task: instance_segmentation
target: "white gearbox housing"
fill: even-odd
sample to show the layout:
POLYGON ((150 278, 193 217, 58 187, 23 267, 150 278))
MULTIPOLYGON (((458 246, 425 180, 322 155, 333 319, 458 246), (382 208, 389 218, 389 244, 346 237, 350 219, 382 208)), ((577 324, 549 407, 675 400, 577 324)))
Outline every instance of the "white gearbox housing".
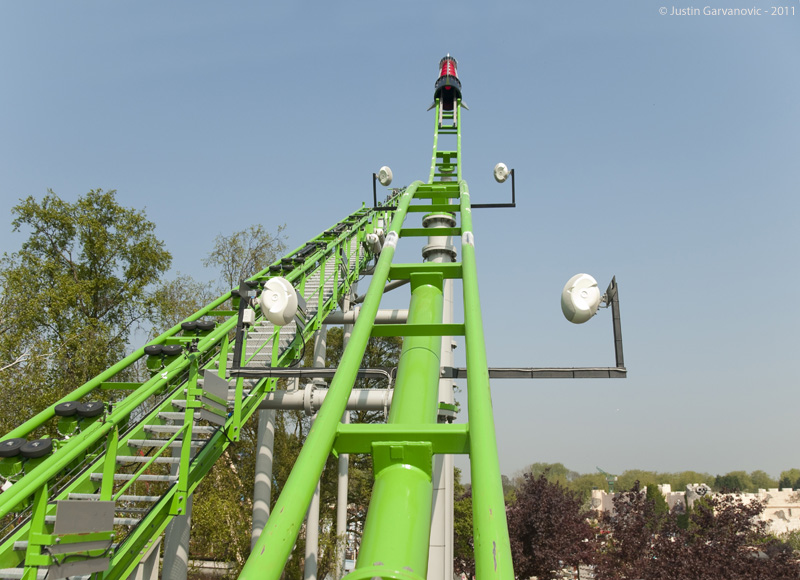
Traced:
POLYGON ((260 295, 258 301, 262 314, 271 322, 277 326, 283 326, 292 321, 296 314, 298 309, 298 297, 295 289, 289 281, 282 277, 273 277, 265 283, 264 289, 260 295))
POLYGON ((561 306, 565 317, 572 323, 579 324, 586 322, 595 315, 601 302, 601 295, 596 280, 588 274, 582 273, 571 277, 563 289, 561 296, 561 306))

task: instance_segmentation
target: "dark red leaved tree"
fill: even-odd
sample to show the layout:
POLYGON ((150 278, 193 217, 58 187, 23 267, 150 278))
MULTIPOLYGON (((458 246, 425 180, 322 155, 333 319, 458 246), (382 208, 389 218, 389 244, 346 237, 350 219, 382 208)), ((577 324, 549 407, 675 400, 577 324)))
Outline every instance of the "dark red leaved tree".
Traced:
POLYGON ((536 477, 526 473, 524 483, 517 492, 517 499, 508 509, 507 515, 515 575, 519 578, 537 577, 541 580, 553 578, 561 568, 590 562, 594 551, 594 531, 588 522, 591 513, 582 509, 582 501, 579 494, 566 489, 557 483, 548 482, 545 473, 536 477))

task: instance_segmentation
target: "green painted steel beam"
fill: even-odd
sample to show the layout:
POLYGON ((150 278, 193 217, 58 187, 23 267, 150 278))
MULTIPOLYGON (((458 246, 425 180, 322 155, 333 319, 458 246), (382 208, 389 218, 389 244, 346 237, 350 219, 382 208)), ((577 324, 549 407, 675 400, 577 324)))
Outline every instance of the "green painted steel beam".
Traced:
POLYGON ((465 325, 461 324, 427 324, 417 323, 391 324, 387 323, 373 326, 372 336, 380 337, 399 336, 403 337, 422 336, 463 336, 465 333, 465 325))
MULTIPOLYGON (((400 233, 400 237, 427 237, 432 234, 431 229, 427 228, 403 228, 400 233)), ((461 236, 461 228, 457 227, 443 227, 441 228, 437 228, 435 234, 438 236, 461 236)), ((429 211, 431 206, 427 206, 429 211)), ((419 207, 425 207, 424 205, 419 207)))
POLYGON ((469 429, 467 424, 439 424, 433 425, 421 424, 340 424, 334 445, 335 450, 338 454, 347 453, 370 453, 373 442, 431 442, 433 454, 469 454, 469 429))
POLYGON ((438 263, 428 262, 420 264, 396 264, 391 267, 389 274, 389 279, 393 280, 410 279, 411 275, 418 272, 438 272, 443 274, 444 278, 451 279, 462 278, 462 267, 461 263, 438 263))
POLYGON ((455 213, 460 210, 460 206, 456 204, 429 204, 425 205, 413 205, 409 207, 409 213, 419 213, 442 212, 455 213))
POLYGON ((463 234, 461 249, 462 253, 463 279, 462 285, 466 332, 466 358, 469 371, 467 382, 468 408, 468 418, 470 429, 470 470, 473 493, 473 529, 476 576, 482 580, 515 580, 510 548, 504 498, 497 446, 480 303, 469 192, 466 181, 461 181, 461 213, 463 234))

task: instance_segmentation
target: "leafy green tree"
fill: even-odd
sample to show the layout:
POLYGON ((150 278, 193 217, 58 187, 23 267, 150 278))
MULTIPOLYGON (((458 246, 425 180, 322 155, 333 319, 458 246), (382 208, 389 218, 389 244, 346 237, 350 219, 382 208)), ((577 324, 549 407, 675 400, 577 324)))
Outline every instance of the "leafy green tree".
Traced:
POLYGON ((734 471, 724 475, 716 476, 713 485, 713 490, 724 493, 735 493, 746 492, 752 489, 752 482, 746 472, 742 471, 734 471))
POLYGON ((711 474, 693 471, 684 471, 679 473, 669 474, 665 474, 665 481, 661 483, 670 483, 671 487, 673 491, 681 491, 685 490, 686 486, 690 484, 708 483, 710 485, 714 480, 714 478, 711 474))
POLYGON ((152 335, 157 336, 188 317, 218 297, 212 288, 212 282, 205 283, 197 281, 191 276, 178 273, 176 278, 161 282, 153 294, 152 335))
POLYGON ((631 489, 637 480, 642 487, 654 485, 662 482, 663 476, 656 472, 637 469, 631 469, 623 472, 618 478, 616 486, 618 490, 631 489))
POLYGON ((598 473, 590 473, 588 474, 581 474, 567 484, 568 488, 581 494, 581 497, 586 501, 590 499, 592 490, 595 489, 603 490, 608 492, 608 485, 605 475, 598 473))
POLYGON ((93 190, 71 204, 50 191, 41 201, 29 196, 12 209, 14 230, 29 234, 18 253, 4 254, 0 268, 0 379, 4 384, 4 395, 0 401, 0 431, 5 432, 17 424, 19 417, 29 417, 62 397, 122 358, 133 330, 150 320, 153 307, 153 287, 170 266, 171 255, 154 233, 155 226, 143 212, 120 206, 113 191, 93 190))
MULTIPOLYGON (((653 513, 655 517, 654 520, 654 524, 661 520, 665 514, 669 513, 669 507, 667 502, 663 495, 656 485, 649 485, 646 489, 645 500, 652 503, 653 513)), ((652 526, 651 529, 655 529, 652 526)))
POLYGON ((757 491, 759 489, 769 489, 776 488, 778 484, 777 480, 771 477, 765 472, 761 470, 756 470, 750 473, 750 477, 753 487, 753 491, 757 491))
POLYGON ((475 570, 473 534, 472 501, 471 488, 461 483, 461 469, 455 468, 454 487, 454 573, 458 575, 463 573, 469 578, 473 577, 475 570))
POLYGON ((530 465, 517 474, 514 478, 514 483, 517 488, 525 485, 527 474, 537 477, 544 474, 549 481, 561 483, 563 485, 577 477, 578 473, 570 470, 561 463, 554 463, 538 462, 530 465))
POLYGON ((781 472, 778 486, 781 489, 798 489, 797 483, 800 479, 800 469, 793 468, 781 472))
POLYGON ((217 268, 221 275, 219 280, 220 290, 227 290, 238 286, 240 281, 249 277, 265 268, 286 250, 285 225, 278 226, 276 233, 271 233, 260 223, 226 236, 221 234, 216 237, 213 248, 203 263, 207 267, 217 268))

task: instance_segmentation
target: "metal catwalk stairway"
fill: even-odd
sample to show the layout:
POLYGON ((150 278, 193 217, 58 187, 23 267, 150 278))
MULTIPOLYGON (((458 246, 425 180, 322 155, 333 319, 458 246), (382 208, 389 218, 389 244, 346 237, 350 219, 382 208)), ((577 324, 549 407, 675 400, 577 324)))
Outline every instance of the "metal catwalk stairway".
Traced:
MULTIPOLYGON (((189 496, 257 408, 266 393, 275 387, 276 379, 230 378, 239 301, 246 300, 235 290, 224 295, 43 412, 0 439, 0 474, 8 482, 0 498, 0 578, 45 578, 72 577, 127 578, 173 517, 183 513, 189 496), (126 382, 134 365, 145 363, 151 377, 139 383, 126 382), (34 441, 34 433, 57 432, 57 437, 34 441)), ((243 368, 283 367, 302 356, 304 347, 373 257, 363 242, 378 217, 385 220, 392 212, 363 207, 250 279, 253 288, 278 275, 291 282, 305 301, 304 311, 288 325, 277 328, 257 314, 254 325, 243 337, 243 368)))

